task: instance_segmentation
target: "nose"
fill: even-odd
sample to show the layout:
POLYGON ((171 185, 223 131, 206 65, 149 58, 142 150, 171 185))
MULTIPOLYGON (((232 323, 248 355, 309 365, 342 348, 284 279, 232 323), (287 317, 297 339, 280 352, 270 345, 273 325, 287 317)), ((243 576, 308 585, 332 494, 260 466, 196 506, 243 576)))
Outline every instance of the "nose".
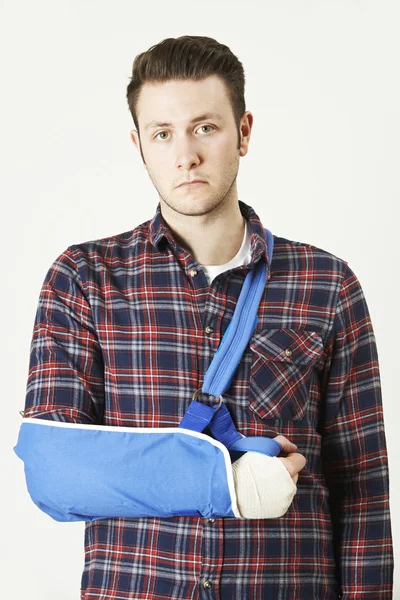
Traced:
POLYGON ((201 163, 201 158, 198 150, 195 141, 185 138, 176 143, 176 165, 178 169, 183 170, 188 172, 194 167, 201 163))

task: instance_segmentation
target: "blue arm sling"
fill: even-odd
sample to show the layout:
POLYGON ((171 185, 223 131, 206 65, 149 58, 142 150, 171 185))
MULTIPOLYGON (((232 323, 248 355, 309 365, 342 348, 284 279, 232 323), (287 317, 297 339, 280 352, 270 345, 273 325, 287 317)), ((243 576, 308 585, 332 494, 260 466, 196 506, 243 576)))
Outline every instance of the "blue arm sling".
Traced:
MULTIPOLYGON (((221 396, 230 386, 246 346, 258 323, 257 311, 267 280, 267 265, 261 260, 246 276, 232 319, 227 328, 216 353, 205 375, 202 391, 220 399, 217 405, 210 406, 192 399, 178 427, 154 428, 126 427, 60 422, 37 418, 23 418, 14 452, 23 461, 27 487, 30 497, 37 507, 57 521, 91 521, 104 518, 170 517, 177 516, 218 517, 242 518, 238 509, 232 471, 232 459, 247 451, 255 451, 270 456, 277 456, 281 450, 280 444, 270 438, 259 436, 246 437, 239 433, 221 396), (208 426, 214 437, 201 433, 208 426)), ((273 247, 273 235, 265 228, 269 256, 272 261, 273 247)))

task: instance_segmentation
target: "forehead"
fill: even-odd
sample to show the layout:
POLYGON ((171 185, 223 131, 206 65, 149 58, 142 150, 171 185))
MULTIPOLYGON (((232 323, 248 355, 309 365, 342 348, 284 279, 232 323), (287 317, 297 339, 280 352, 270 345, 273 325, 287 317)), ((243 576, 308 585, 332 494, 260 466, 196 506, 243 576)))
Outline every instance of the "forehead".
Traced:
POLYGON ((137 114, 143 128, 150 128, 160 124, 178 125, 194 122, 199 116, 203 120, 213 118, 221 121, 226 120, 232 110, 230 105, 225 84, 218 76, 211 76, 198 81, 186 80, 170 80, 160 83, 147 83, 142 87, 139 98, 137 114))

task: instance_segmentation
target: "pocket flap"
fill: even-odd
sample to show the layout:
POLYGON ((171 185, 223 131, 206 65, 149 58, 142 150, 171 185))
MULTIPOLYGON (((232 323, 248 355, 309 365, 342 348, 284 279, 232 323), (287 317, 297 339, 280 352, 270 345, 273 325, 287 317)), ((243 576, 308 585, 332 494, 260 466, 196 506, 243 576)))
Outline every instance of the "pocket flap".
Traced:
POLYGON ((311 363, 320 357, 323 352, 323 341, 320 333, 316 331, 311 331, 285 328, 283 329, 267 329, 255 331, 249 343, 251 350, 263 357, 267 360, 289 362, 294 362, 298 364, 306 364, 311 363))

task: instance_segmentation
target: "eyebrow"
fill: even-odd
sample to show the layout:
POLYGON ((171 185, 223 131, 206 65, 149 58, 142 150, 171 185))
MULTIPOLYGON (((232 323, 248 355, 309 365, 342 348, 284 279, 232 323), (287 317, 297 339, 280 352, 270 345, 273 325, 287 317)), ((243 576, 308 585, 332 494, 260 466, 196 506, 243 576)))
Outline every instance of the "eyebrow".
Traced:
MULTIPOLYGON (((223 120, 223 118, 220 114, 216 113, 205 113, 192 119, 189 123, 192 124, 204 120, 212 119, 223 120)), ((172 126, 172 123, 166 122, 159 122, 153 120, 146 125, 144 129, 146 130, 151 128, 158 127, 168 127, 172 126)))

